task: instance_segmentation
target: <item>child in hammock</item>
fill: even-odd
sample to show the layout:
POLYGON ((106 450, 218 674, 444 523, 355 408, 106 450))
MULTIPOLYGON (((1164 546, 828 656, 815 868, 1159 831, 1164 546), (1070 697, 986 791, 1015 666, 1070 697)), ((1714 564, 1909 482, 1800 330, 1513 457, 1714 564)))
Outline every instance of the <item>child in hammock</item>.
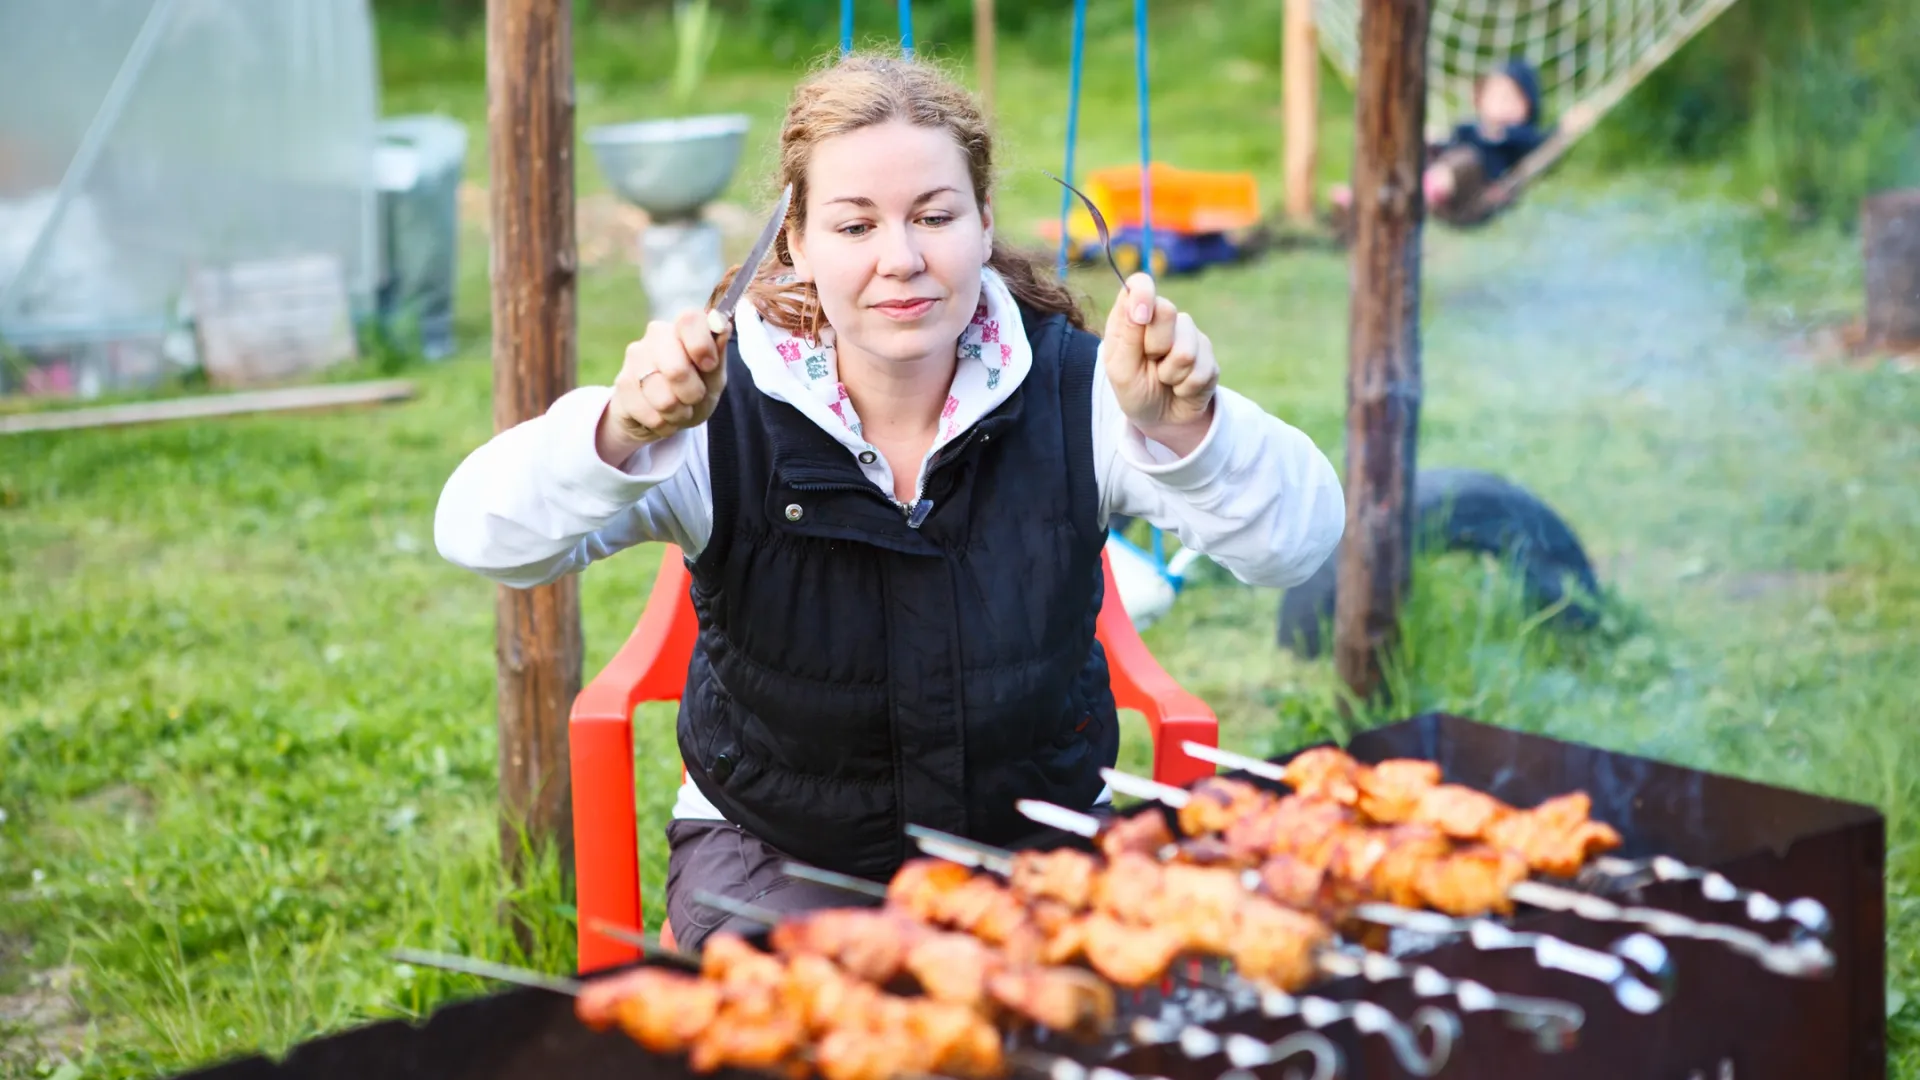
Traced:
MULTIPOLYGON (((1423 185, 1429 211, 1443 218, 1472 212, 1474 197, 1505 175, 1544 143, 1551 131, 1540 124, 1541 96, 1538 76, 1531 64, 1515 59, 1475 81, 1475 119, 1457 125, 1446 143, 1430 147, 1423 185)), ((1351 187, 1343 184, 1333 188, 1332 199, 1342 217, 1349 215, 1352 199, 1351 187)))

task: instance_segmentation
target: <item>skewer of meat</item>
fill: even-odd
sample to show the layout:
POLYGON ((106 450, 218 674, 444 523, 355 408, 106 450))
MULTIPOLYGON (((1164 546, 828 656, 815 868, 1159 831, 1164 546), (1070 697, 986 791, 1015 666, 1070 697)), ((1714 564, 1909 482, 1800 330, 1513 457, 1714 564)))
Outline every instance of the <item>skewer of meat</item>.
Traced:
MULTIPOLYGON (((1498 994, 1478 984, 1457 983, 1428 969, 1397 969, 1332 951, 1332 929, 1310 916, 1246 896, 1231 872, 1192 866, 1164 866, 1135 853, 1109 868, 1077 851, 1012 853, 969 845, 966 854, 911 861, 886 886, 788 862, 782 872, 887 901, 885 912, 904 914, 918 922, 957 930, 1058 963, 1080 960, 1123 987, 1142 988, 1166 980, 1182 955, 1202 954, 1232 959, 1268 1017, 1304 1017, 1314 1028, 1351 1020, 1363 1033, 1384 1035, 1409 1072, 1433 1067, 1448 1054, 1458 1022, 1442 1010, 1424 1007, 1409 1027, 1378 1005, 1296 996, 1293 992, 1317 977, 1414 978, 1425 997, 1456 994, 1469 1009, 1506 1011, 1537 1035, 1543 1048, 1563 1048, 1584 1021, 1584 1013, 1571 1003, 1498 994), (978 852, 994 853, 1003 861, 989 868, 1011 877, 1008 884, 968 868, 981 863, 978 852), (1433 1049, 1422 1050, 1415 1029, 1428 1032, 1433 1049)), ((1130 1033, 1142 1043, 1214 1039, 1202 1029, 1135 1022, 1130 1033)), ((928 849, 937 848, 944 836, 915 828, 909 830, 928 849)), ((755 918, 743 905, 715 897, 714 907, 755 918)))
MULTIPOLYGON (((1535 1033, 1543 1048, 1564 1047, 1585 1021, 1582 1010, 1568 1002, 1499 993, 1470 980, 1454 980, 1429 967, 1403 964, 1384 954, 1335 950, 1326 924, 1306 919, 1321 929, 1302 941, 1273 941, 1271 926, 1255 920, 1245 926, 1237 951, 1219 951, 1198 940, 1195 948, 1141 946, 1156 930, 1150 919, 1156 910, 1195 911, 1199 925, 1219 924, 1227 911, 1286 909, 1250 892, 1247 876, 1232 869, 1161 863, 1136 851, 1121 850, 1109 862, 1069 847, 1048 852, 1009 852, 912 826, 909 831, 933 860, 917 860, 902 868, 882 894, 893 907, 904 908, 923 920, 965 928, 964 912, 987 906, 976 901, 954 905, 948 897, 992 897, 1000 926, 1011 925, 1016 911, 1092 913, 1114 928, 1114 938, 1156 958, 1133 973, 1136 986, 1162 978, 1181 951, 1209 952, 1237 960, 1253 954, 1255 963, 1240 969, 1265 991, 1264 1012, 1292 1016, 1289 993, 1316 977, 1362 977, 1375 983, 1407 978, 1422 998, 1453 997, 1466 1011, 1501 1011, 1535 1033), (1283 954, 1295 979, 1282 987, 1261 976, 1261 952, 1283 954), (971 866, 1007 879, 972 873, 971 866)), ((1536 947, 1539 962, 1586 975, 1609 985, 1623 1005, 1642 1014, 1659 1008, 1664 997, 1639 979, 1620 957, 1553 940, 1536 947)), ((1514 947, 1533 946, 1533 936, 1518 936, 1498 924, 1486 923, 1475 939, 1514 947)), ((1087 836, 1102 825, 1099 819, 1052 808, 1044 824, 1073 826, 1087 836)), ((863 891, 870 884, 788 863, 785 873, 863 891)), ((1642 935, 1642 943, 1666 958, 1658 943, 1642 935)))
POLYGON ((465 958, 408 950, 395 951, 396 958, 571 994, 580 1020, 597 1031, 618 1028, 651 1052, 686 1056, 693 1071, 706 1073, 729 1067, 755 1070, 800 1080, 816 1072, 826 1080, 904 1080, 941 1074, 954 1080, 999 1080, 1009 1072, 998 1031, 971 1010, 945 1003, 885 994, 844 974, 820 958, 786 965, 729 934, 711 938, 699 974, 649 966, 591 981, 558 978, 465 958))
MULTIPOLYGON (((1830 976, 1835 960, 1827 945, 1812 936, 1779 944, 1744 928, 1703 922, 1659 909, 1623 906, 1603 897, 1526 879, 1521 858, 1512 850, 1477 843, 1454 853, 1449 838, 1433 825, 1365 826, 1352 819, 1335 823, 1303 840, 1299 830, 1303 819, 1329 819, 1357 811, 1339 802, 1299 795, 1277 796, 1242 782, 1213 777, 1190 791, 1106 768, 1102 774, 1114 791, 1157 801, 1176 810, 1181 828, 1192 840, 1220 842, 1228 859, 1238 852, 1253 853, 1265 842, 1271 855, 1288 855, 1325 869, 1336 885, 1355 884, 1386 904, 1365 904, 1355 912, 1368 921, 1414 928, 1385 905, 1403 909, 1425 905, 1456 917, 1492 912, 1506 915, 1514 902, 1571 912, 1592 920, 1630 925, 1664 936, 1719 942, 1754 959, 1775 973, 1799 977, 1830 976), (1227 833, 1198 835, 1193 831, 1225 819, 1227 833), (1248 812, 1227 819, 1221 808, 1235 805, 1248 812)), ((1562 809, 1547 819, 1550 824, 1526 826, 1526 835, 1546 836, 1549 850, 1560 850, 1571 816, 1562 809)))
MULTIPOLYGON (((929 999, 965 1006, 997 1022, 1010 1016, 1078 1038, 1089 1039, 1112 1034, 1116 1008, 1113 987, 1085 968, 1036 964, 1020 960, 970 934, 942 930, 893 909, 831 908, 777 918, 760 909, 703 893, 695 900, 771 926, 769 945, 775 955, 794 961, 804 956, 822 957, 853 978, 880 988, 909 982, 929 999)), ((608 937, 645 948, 653 943, 639 932, 598 921, 591 929, 608 937)))
MULTIPOLYGON (((1441 936, 1466 935, 1476 950, 1530 949, 1539 967, 1571 973, 1607 985, 1620 1005, 1643 1015, 1659 1009, 1668 997, 1674 976, 1666 948, 1648 934, 1633 934, 1613 944, 1607 952, 1577 946, 1549 935, 1519 932, 1486 918, 1464 918, 1365 901, 1368 885, 1336 881, 1328 888, 1329 871, 1284 853, 1251 868, 1216 867, 1223 881, 1230 879, 1243 896, 1312 907, 1345 925, 1376 924, 1441 936)), ((1017 807, 1037 823, 1096 840, 1114 861, 1150 859, 1171 869, 1191 850, 1174 842, 1159 814, 1149 813, 1112 822, 1043 802, 1022 800, 1017 807), (1150 857, 1128 846, 1135 843, 1157 853, 1150 857), (1142 827, 1140 819, 1152 819, 1156 824, 1142 827)), ((1438 972, 1406 966, 1375 952, 1362 961, 1362 971, 1350 971, 1351 958, 1338 953, 1331 966, 1346 964, 1348 969, 1330 970, 1326 974, 1367 974, 1368 967, 1384 979, 1406 975, 1424 983, 1438 996, 1466 990, 1462 1005, 1470 1011, 1493 1008, 1541 1019, 1534 1027, 1544 1045, 1557 1039, 1547 1006, 1562 1004, 1541 999, 1504 997, 1490 1002, 1477 984, 1449 987, 1438 972)), ((923 850, 938 857, 1013 876, 1034 854, 1000 851, 957 838, 923 831, 917 835, 923 850)), ((1070 849, 1059 849, 1048 857, 1062 863, 1095 857, 1070 849)))
MULTIPOLYGON (((1213 764, 1288 784, 1299 793, 1319 792, 1337 797, 1351 791, 1363 811, 1390 816, 1406 804, 1385 796, 1384 789, 1397 786, 1421 791, 1413 812, 1442 826, 1451 835, 1462 836, 1461 829, 1483 834, 1492 827, 1496 834, 1512 838, 1517 828, 1497 824, 1515 814, 1526 814, 1492 797, 1463 786, 1438 783, 1438 768, 1429 762, 1386 762, 1370 767, 1337 750, 1321 747, 1298 755, 1285 766, 1187 741, 1183 747, 1190 755, 1213 764), (1421 787, 1430 776, 1435 783, 1421 787)), ((1647 881, 1699 881, 1702 895, 1711 901, 1741 903, 1752 921, 1764 924, 1784 919, 1793 924, 1796 932, 1829 940, 1833 923, 1824 905, 1806 896, 1783 904, 1767 894, 1737 886, 1718 872, 1695 867, 1663 855, 1637 861, 1601 854, 1580 868, 1596 877, 1620 883, 1647 881)), ((1563 813, 1578 808, 1584 817, 1591 803, 1575 803, 1569 795, 1536 807, 1536 814, 1558 803, 1563 813)), ((1620 846, 1610 842, 1606 851, 1620 846)))
MULTIPOLYGON (((736 935, 717 935, 697 962, 705 976, 737 981, 743 971, 770 982, 776 962, 806 975, 823 989, 795 1007, 800 1017, 820 1016, 823 1006, 832 1016, 871 1015, 884 1031, 899 1026, 884 1009, 875 1014, 870 1003, 890 999, 880 988, 904 974, 913 976, 932 999, 997 1021, 1011 1013, 1056 1030, 1089 1034, 1097 1021, 1106 1035, 1114 1036, 1112 989, 1079 969, 992 968, 997 958, 982 954, 977 939, 961 934, 942 934, 889 913, 862 909, 831 909, 786 917, 702 892, 695 899, 773 927, 774 958, 750 947, 736 935), (935 968, 943 961, 958 961, 985 976, 976 979, 935 968), (855 940, 864 930, 873 935, 865 943, 855 940)), ((1195 1060, 1223 1053, 1236 1070, 1278 1065, 1304 1053, 1314 1059, 1313 1080, 1335 1080, 1344 1067, 1337 1047, 1322 1035, 1303 1032, 1271 1043, 1242 1034, 1221 1036, 1194 1026, 1179 1031, 1181 1050, 1195 1060)), ((1141 1077, 1104 1067, 1089 1068, 1070 1058, 1024 1050, 1018 1063, 1053 1080, 1166 1080, 1160 1077, 1141 1077)), ((597 920, 594 931, 684 963, 690 955, 663 949, 652 936, 597 920)), ((618 984, 595 991, 603 1001, 621 999, 618 984)), ((582 1018, 606 1014, 606 1006, 587 1002, 582 1018)), ((851 1044, 842 1054, 862 1051, 864 1044, 851 1044)), ((879 1080, 855 1075, 849 1080, 879 1080)))
MULTIPOLYGON (((880 909, 830 909, 789 916, 702 891, 694 896, 695 902, 772 927, 769 944, 794 958, 823 956, 812 949, 817 944, 841 945, 842 935, 864 927, 876 934, 899 934, 903 924, 942 937, 979 941, 968 934, 943 934, 911 918, 905 910, 891 905, 880 909), (816 933, 813 926, 830 927, 816 933)), ((1416 1027, 1429 1033, 1433 1049, 1422 1052, 1418 1036, 1387 1009, 1370 1003, 1344 1003, 1315 998, 1295 999, 1274 990, 1290 1007, 1269 1016, 1302 1016, 1315 1028, 1350 1019, 1362 1033, 1385 1035, 1406 1069, 1418 1076, 1430 1076, 1443 1066, 1460 1029, 1451 1016, 1434 1009, 1435 1017, 1420 1016, 1416 1027)), ((1321 1035, 1314 1041, 1291 1037, 1273 1043, 1245 1034, 1222 1035, 1196 1025, 1139 1017, 1127 1026, 1123 1036, 1145 1045, 1174 1045, 1192 1060, 1222 1054, 1238 1070, 1274 1065, 1302 1052, 1316 1056, 1316 1075, 1338 1066, 1337 1050, 1321 1035)), ((872 961, 873 956, 887 949, 880 945, 857 960, 873 977, 890 976, 903 970, 906 965, 872 961)), ((1077 1065, 1062 1057, 1047 1068, 1050 1077, 1079 1075, 1077 1065)), ((1106 1029, 1097 1034, 1119 1035, 1109 1014, 1106 1029)), ((620 938, 623 934, 606 926, 599 931, 620 938)), ((1019 991, 1004 992, 1007 999, 1020 1000, 1019 991)), ((1024 966, 1010 962, 1008 971, 1021 972, 1024 966)), ((839 877, 822 872, 819 879, 839 877)))
POLYGON ((1227 832, 1281 805, 1342 808, 1351 823, 1375 826, 1405 826, 1453 841, 1482 845, 1523 864, 1526 869, 1559 877, 1573 877, 1596 854, 1618 848, 1623 841, 1616 830, 1591 818, 1591 799, 1583 792, 1567 793, 1528 810, 1518 810, 1465 786, 1441 783, 1439 766, 1423 760, 1398 759, 1367 767, 1336 750, 1321 748, 1303 753, 1281 772, 1294 789, 1292 796, 1279 795, 1245 782, 1222 777, 1205 778, 1188 790, 1190 798, 1178 808, 1181 831, 1191 837, 1227 832))
MULTIPOLYGON (((1407 907, 1430 907, 1458 917, 1510 913, 1510 888, 1527 877, 1527 863, 1519 855, 1484 844, 1459 845, 1432 825, 1417 823, 1383 826, 1369 824, 1350 806, 1317 797, 1273 795, 1245 783, 1220 779, 1204 780, 1188 791, 1109 770, 1114 790, 1175 805, 1182 839, 1168 829, 1161 815, 1140 815, 1104 829, 1095 839, 1109 859, 1132 854, 1258 871, 1262 891, 1294 906, 1345 908, 1358 901, 1379 900, 1407 907)), ((1021 809, 1036 820, 1052 811, 1047 803, 1023 803, 1021 809)))

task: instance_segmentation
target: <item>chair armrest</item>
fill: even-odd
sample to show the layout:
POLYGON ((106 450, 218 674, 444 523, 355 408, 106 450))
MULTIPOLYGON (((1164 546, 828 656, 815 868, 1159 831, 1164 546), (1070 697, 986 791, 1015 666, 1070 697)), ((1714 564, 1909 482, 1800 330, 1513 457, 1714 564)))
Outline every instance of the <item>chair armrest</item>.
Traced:
POLYGON ((576 698, 571 715, 575 722, 585 719, 629 722, 633 710, 640 702, 679 700, 699 629, 689 600, 690 578, 680 548, 670 544, 666 547, 649 598, 635 629, 613 657, 576 698))
POLYGON ((689 577, 679 548, 668 544, 649 599, 636 628, 612 659, 575 698, 569 717, 569 752, 571 771, 578 927, 578 963, 581 973, 632 963, 640 958, 639 950, 589 930, 595 918, 626 927, 642 926, 641 888, 638 857, 632 713, 642 701, 679 699, 697 631, 688 595, 689 577))
POLYGON ((1187 755, 1181 745, 1188 740, 1208 746, 1218 746, 1218 718, 1200 699, 1183 689, 1157 662, 1134 627, 1120 600, 1112 567, 1103 552, 1106 581, 1106 598, 1098 618, 1098 633, 1106 652, 1117 705, 1140 711, 1146 718, 1154 747, 1154 780, 1183 787, 1216 772, 1213 765, 1187 755))

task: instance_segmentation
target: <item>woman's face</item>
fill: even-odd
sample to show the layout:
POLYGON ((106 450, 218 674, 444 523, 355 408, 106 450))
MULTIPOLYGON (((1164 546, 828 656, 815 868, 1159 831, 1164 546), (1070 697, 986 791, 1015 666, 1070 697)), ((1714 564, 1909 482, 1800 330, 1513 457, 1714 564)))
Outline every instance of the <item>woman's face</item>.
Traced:
POLYGON ((843 355, 850 348, 880 360, 913 361, 951 351, 975 311, 980 291, 980 275, 991 247, 991 211, 977 204, 965 154, 948 131, 895 121, 823 140, 814 148, 808 167, 805 233, 788 237, 797 275, 816 284, 822 309, 843 355))

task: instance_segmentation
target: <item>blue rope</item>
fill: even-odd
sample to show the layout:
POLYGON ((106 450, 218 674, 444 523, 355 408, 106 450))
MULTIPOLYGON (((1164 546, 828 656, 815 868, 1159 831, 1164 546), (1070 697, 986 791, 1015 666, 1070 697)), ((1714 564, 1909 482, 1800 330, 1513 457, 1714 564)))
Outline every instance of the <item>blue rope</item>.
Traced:
POLYGON ((851 52, 853 48, 854 20, 854 5, 853 0, 842 0, 840 7, 841 39, 841 52, 843 56, 851 52))
MULTIPOLYGON (((1086 22, 1087 0, 1075 0, 1070 69, 1070 80, 1064 170, 1064 177, 1070 184, 1075 182, 1075 157, 1086 22)), ((1057 264, 1058 274, 1063 280, 1068 274, 1070 240, 1068 231, 1073 195, 1063 188, 1061 194, 1060 227, 1061 231, 1057 264)))
POLYGON ((1141 154, 1142 268, 1151 274, 1152 235, 1151 214, 1149 93, 1148 64, 1148 37, 1147 0, 1135 0, 1136 68, 1141 154))
POLYGON ((914 51, 911 6, 911 0, 898 0, 899 22, 904 54, 911 59, 914 51))

